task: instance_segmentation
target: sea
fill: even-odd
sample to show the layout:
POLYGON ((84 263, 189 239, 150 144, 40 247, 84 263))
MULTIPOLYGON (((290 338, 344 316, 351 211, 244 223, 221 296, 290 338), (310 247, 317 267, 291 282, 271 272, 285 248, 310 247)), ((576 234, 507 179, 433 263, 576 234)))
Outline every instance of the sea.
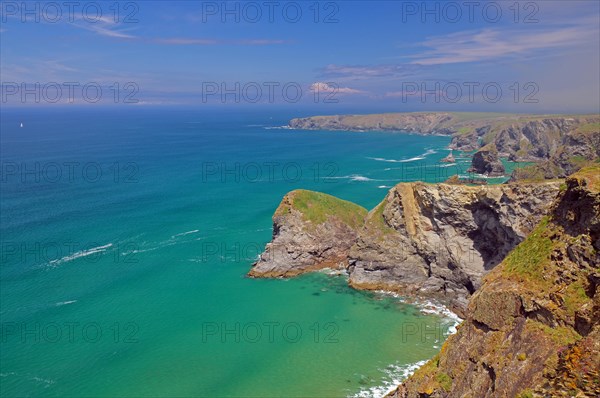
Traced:
POLYGON ((440 182, 455 174, 466 174, 470 159, 455 151, 456 163, 439 163, 449 152, 450 137, 386 132, 305 131, 286 128, 293 111, 204 109, 146 108, 140 106, 126 109, 56 108, 3 108, 0 120, 0 227, 1 249, 0 284, 0 396, 12 397, 381 397, 436 353, 460 320, 435 302, 415 302, 384 292, 357 291, 348 287, 346 275, 327 270, 290 279, 253 279, 245 276, 272 236, 272 215, 285 193, 300 188, 324 192, 373 209, 396 183, 408 181, 440 182))

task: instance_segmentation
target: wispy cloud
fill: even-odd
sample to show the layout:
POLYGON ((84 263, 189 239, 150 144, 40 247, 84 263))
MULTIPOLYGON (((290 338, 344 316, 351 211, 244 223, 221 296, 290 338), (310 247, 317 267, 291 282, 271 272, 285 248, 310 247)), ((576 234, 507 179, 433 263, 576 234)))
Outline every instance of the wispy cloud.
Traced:
POLYGON ((202 46, 213 45, 233 45, 256 46, 277 45, 286 43, 286 40, 258 39, 248 39, 226 40, 211 38, 159 38, 152 41, 156 43, 170 45, 198 45, 202 46))
POLYGON ((497 29, 487 29, 479 31, 464 31, 442 36, 432 37, 419 44, 430 49, 409 57, 413 59, 412 64, 431 65, 486 61, 506 57, 524 55, 533 55, 537 51, 563 47, 568 48, 584 43, 598 40, 598 26, 591 26, 587 24, 568 27, 540 30, 536 32, 526 31, 513 32, 497 29))
POLYGON ((414 75, 418 72, 423 69, 423 67, 415 64, 394 64, 372 65, 339 65, 331 64, 319 70, 320 76, 327 77, 350 79, 379 78, 403 78, 414 75))
POLYGON ((332 83, 316 82, 310 85, 310 92, 332 93, 349 94, 363 94, 363 91, 347 87, 340 87, 336 84, 332 83))

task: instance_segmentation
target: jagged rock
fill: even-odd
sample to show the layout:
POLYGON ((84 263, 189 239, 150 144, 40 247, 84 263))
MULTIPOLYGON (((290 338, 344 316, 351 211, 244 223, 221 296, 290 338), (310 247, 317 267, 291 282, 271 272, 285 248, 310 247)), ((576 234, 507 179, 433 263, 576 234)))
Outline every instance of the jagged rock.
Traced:
POLYGON ((504 175, 505 171, 505 168, 498 156, 498 152, 494 150, 480 150, 473 156, 472 163, 472 167, 468 172, 474 172, 492 177, 496 177, 504 175))
POLYGON ((350 285, 360 289, 382 289, 437 298, 450 304, 458 312, 465 311, 467 298, 479 287, 481 277, 500 262, 509 251, 522 241, 545 212, 558 193, 560 182, 517 184, 473 187, 461 185, 414 183, 402 183, 391 189, 385 199, 368 214, 360 207, 327 195, 303 191, 294 191, 285 197, 275 214, 273 239, 250 272, 250 276, 291 276, 325 267, 347 267, 350 285), (315 208, 325 215, 316 222, 306 215, 315 213, 315 208))
POLYGON ((323 268, 345 268, 348 261, 348 253, 351 246, 356 240, 359 229, 363 222, 367 212, 364 208, 326 194, 302 190, 295 190, 286 195, 273 216, 273 238, 248 274, 254 277, 288 277, 323 268))
POLYGON ((454 163, 456 161, 454 156, 453 155, 451 151, 447 156, 440 160, 440 162, 447 163, 454 163))
POLYGON ((582 170, 567 180, 566 187, 552 205, 549 215, 543 218, 534 231, 485 277, 482 287, 470 299, 466 320, 459 327, 457 333, 449 338, 437 356, 420 369, 388 396, 395 398, 447 397, 600 397, 600 291, 598 283, 600 275, 600 255, 595 244, 600 236, 600 165, 582 170))
POLYGON ((448 126, 454 123, 456 116, 450 113, 432 113, 394 113, 370 115, 352 115, 318 116, 292 119, 289 123, 290 128, 301 129, 347 130, 350 131, 371 131, 375 130, 384 131, 407 131, 425 135, 432 134, 440 134, 449 135, 456 131, 448 126))
MULTIPOLYGON (((522 115, 500 114, 491 116, 483 114, 448 112, 396 113, 365 115, 351 115, 317 116, 290 120, 290 127, 300 129, 346 130, 355 131, 405 131, 421 134, 437 134, 452 135, 451 149, 469 152, 483 150, 490 146, 497 148, 499 158, 507 158, 512 161, 543 162, 535 170, 536 178, 563 178, 579 169, 600 156, 600 115, 562 116, 522 115)), ((525 173, 517 171, 512 179, 531 179, 532 170, 525 173)), ((487 171, 493 175, 500 175, 501 165, 494 161, 492 168, 487 171)), ((475 164, 478 160, 474 157, 474 169, 481 169, 475 164)))
POLYGON ((349 279, 351 286, 362 289, 382 289, 436 298, 449 303, 454 310, 460 313, 464 311, 467 298, 479 287, 482 276, 497 265, 516 245, 522 241, 546 212, 548 207, 559 191, 559 181, 550 183, 516 184, 472 187, 460 185, 413 183, 402 183, 392 188, 382 203, 370 212, 355 244, 350 250, 349 279))

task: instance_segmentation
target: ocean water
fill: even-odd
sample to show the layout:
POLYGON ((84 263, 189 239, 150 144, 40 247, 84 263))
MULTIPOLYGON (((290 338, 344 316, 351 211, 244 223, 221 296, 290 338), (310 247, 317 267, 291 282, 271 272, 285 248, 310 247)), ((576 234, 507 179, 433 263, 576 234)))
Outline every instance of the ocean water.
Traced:
POLYGON ((301 397, 378 396, 438 350, 456 320, 430 306, 414 305, 387 294, 355 291, 347 287, 344 277, 323 272, 286 280, 255 280, 244 276, 272 234, 271 216, 285 192, 298 188, 320 190, 371 208, 384 198, 388 188, 401 181, 441 181, 468 168, 468 159, 458 159, 455 165, 439 165, 439 160, 448 154, 449 138, 406 134, 298 131, 281 128, 293 114, 261 111, 185 111, 136 108, 125 110, 2 110, 0 152, 2 167, 0 198, 1 265, 0 270, 0 392, 1 396, 102 397, 301 397))

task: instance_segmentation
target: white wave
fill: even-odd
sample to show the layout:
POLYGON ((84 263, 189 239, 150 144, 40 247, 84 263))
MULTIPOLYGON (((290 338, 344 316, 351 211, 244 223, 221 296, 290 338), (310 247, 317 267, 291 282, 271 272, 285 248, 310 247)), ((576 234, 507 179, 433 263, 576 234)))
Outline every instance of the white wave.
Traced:
POLYGON ((380 180, 372 179, 361 175, 357 175, 356 174, 352 175, 344 176, 339 176, 325 177, 323 178, 332 179, 348 179, 354 181, 363 181, 361 182, 370 181, 382 181, 380 180))
POLYGON ((412 157, 414 158, 395 160, 397 159, 374 158, 369 157, 368 159, 370 159, 378 161, 394 163, 403 163, 416 161, 425 159, 425 157, 423 156, 419 156, 415 157, 412 157))
POLYGON ((87 250, 80 251, 57 260, 51 260, 49 264, 57 265, 66 262, 74 260, 78 258, 85 257, 94 254, 104 252, 108 248, 112 247, 114 245, 110 242, 109 244, 97 247, 87 250))
POLYGON ((459 175, 459 178, 464 179, 469 179, 473 178, 480 179, 491 179, 502 178, 506 178, 509 177, 505 175, 497 176, 493 176, 495 177, 485 175, 483 174, 471 174, 469 175, 459 175))
POLYGON ((284 126, 270 126, 262 127, 267 130, 276 129, 291 129, 291 127, 286 125, 282 125, 284 126))
POLYGON ((191 234, 193 234, 199 232, 199 230, 195 229, 197 230, 186 231, 188 232, 179 233, 175 235, 171 236, 171 239, 173 239, 177 237, 184 236, 191 234))
POLYGON ((54 305, 58 306, 62 306, 70 304, 75 303, 78 301, 76 300, 71 300, 69 301, 59 302, 54 305))
POLYGON ((449 163, 447 164, 443 164, 439 165, 439 167, 444 168, 448 167, 455 166, 458 164, 456 163, 449 163))
POLYGON ((383 185, 379 185, 381 186, 376 187, 381 189, 392 188, 389 186, 383 185))
POLYGON ((55 384, 55 381, 50 379, 46 379, 35 376, 30 379, 32 380, 46 384, 45 387, 46 388, 53 384, 55 384))
POLYGON ((436 150, 432 149, 427 149, 425 153, 420 156, 424 156, 423 157, 430 155, 431 154, 436 154, 437 152, 436 150))
POLYGON ((386 374, 386 377, 383 381, 382 385, 363 389, 349 397, 358 398, 382 398, 394 390, 400 383, 406 379, 422 366, 427 363, 427 360, 423 360, 412 364, 398 365, 400 364, 391 364, 382 371, 386 374))

